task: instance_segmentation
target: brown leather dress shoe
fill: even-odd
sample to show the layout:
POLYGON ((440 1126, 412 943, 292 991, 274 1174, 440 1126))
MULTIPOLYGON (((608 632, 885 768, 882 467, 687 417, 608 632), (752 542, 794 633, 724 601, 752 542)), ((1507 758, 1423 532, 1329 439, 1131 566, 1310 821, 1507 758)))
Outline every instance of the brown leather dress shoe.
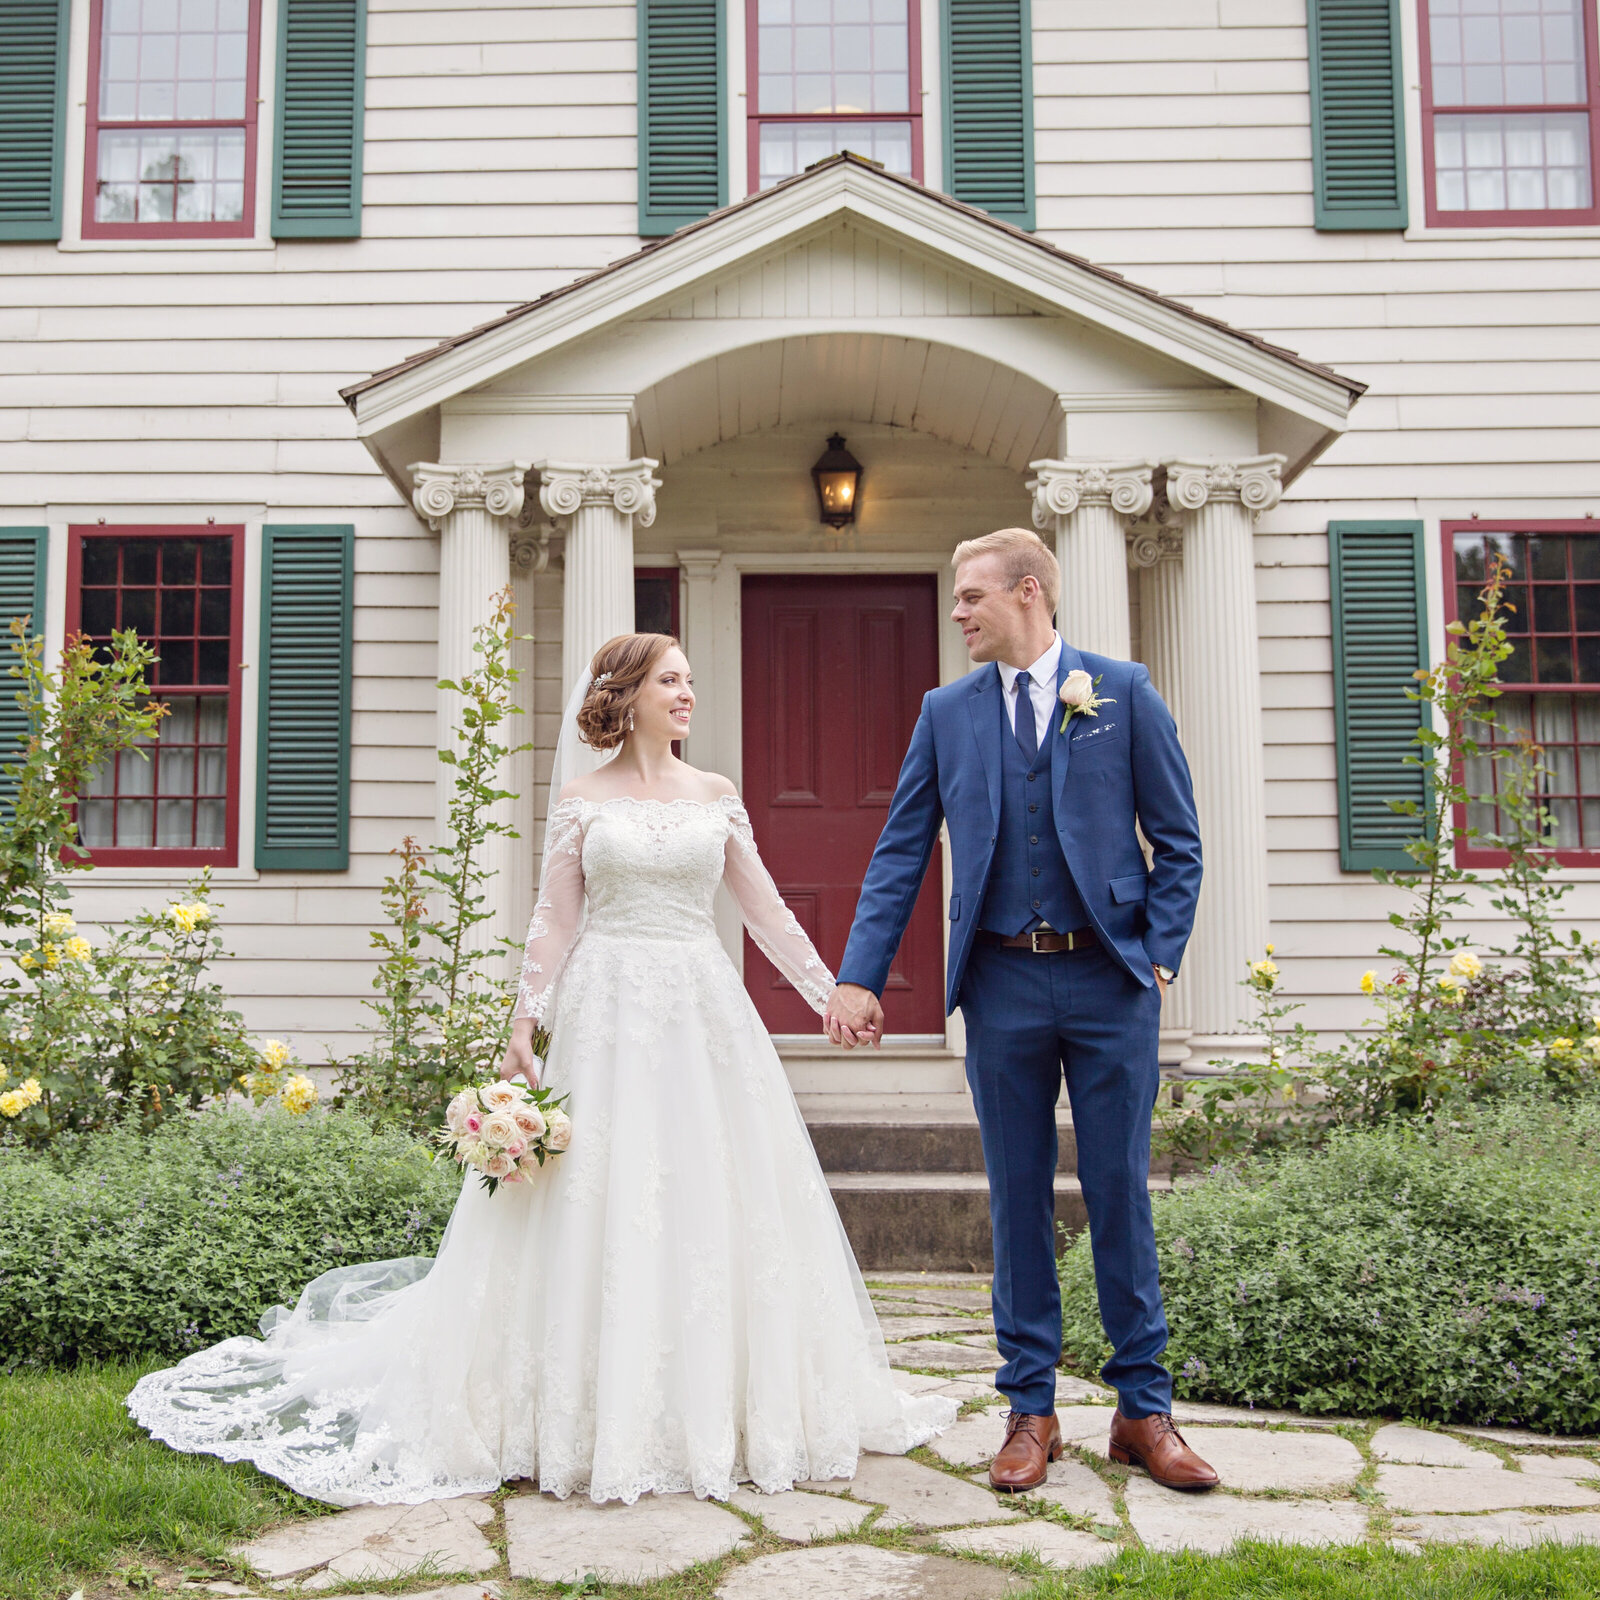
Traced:
POLYGON ((1057 1459, 1063 1454, 1059 1422, 1054 1412, 1044 1417, 1012 1411, 1006 1416, 1006 1442, 991 1464, 988 1477, 992 1488, 1003 1492, 1020 1493, 1036 1488, 1045 1482, 1049 1462, 1057 1459))
POLYGON ((1129 1420, 1118 1408, 1111 1421, 1109 1456, 1114 1463, 1142 1465, 1154 1481, 1165 1487, 1185 1491, 1203 1491, 1216 1487, 1220 1481, 1217 1473, 1184 1442, 1170 1414, 1157 1414, 1140 1420, 1129 1420))

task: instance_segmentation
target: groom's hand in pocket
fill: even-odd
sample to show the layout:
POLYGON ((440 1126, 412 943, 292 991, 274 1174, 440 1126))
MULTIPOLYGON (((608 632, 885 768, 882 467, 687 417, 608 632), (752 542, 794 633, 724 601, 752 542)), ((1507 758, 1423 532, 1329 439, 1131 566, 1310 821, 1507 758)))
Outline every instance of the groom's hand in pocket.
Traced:
POLYGON ((824 1014, 824 1029, 831 1042, 849 1050, 859 1044, 870 1044, 875 1048, 881 1045, 884 1031, 884 1016, 878 997, 870 990, 854 984, 840 984, 836 988, 824 1014))

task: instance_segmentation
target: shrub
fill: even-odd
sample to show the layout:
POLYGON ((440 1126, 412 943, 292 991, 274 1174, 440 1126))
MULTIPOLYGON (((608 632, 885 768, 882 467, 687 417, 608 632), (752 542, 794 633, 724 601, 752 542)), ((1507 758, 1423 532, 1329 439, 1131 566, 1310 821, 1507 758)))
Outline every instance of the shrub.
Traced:
MULTIPOLYGON (((1221 1168, 1156 1200, 1155 1217, 1177 1390, 1185 1398, 1294 1407, 1308 1412, 1395 1413, 1466 1424, 1520 1423, 1551 1431, 1586 1431, 1600 1426, 1600 1102, 1590 1098, 1572 1106, 1536 1102, 1478 1108, 1456 1123, 1408 1121, 1336 1132, 1322 1151, 1301 1150, 1221 1168)), ((1061 1260, 1065 1351, 1074 1364, 1097 1365, 1107 1352, 1098 1322, 1088 1239, 1080 1237, 1061 1260)))
POLYGON ((65 1366, 82 1360, 175 1357, 226 1337, 255 1331, 260 1315, 275 1304, 292 1304, 305 1283, 335 1265, 433 1253, 460 1188, 460 1172, 402 1134, 376 1134, 354 1115, 317 1111, 299 1119, 271 1105, 256 1113, 239 1106, 172 1120, 146 1136, 128 1127, 59 1138, 44 1155, 13 1148, 0 1150, 0 1364, 65 1366))

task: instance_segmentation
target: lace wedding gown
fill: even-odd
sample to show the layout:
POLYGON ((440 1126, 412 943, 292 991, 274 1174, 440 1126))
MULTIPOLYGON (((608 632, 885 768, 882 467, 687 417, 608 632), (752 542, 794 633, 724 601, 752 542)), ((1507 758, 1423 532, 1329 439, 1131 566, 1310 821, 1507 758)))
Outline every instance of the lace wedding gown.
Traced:
POLYGON ((519 1475, 562 1497, 584 1488, 596 1502, 683 1491, 724 1499, 745 1479, 772 1493, 801 1480, 853 1477, 859 1450, 902 1453, 948 1426, 957 1408, 946 1397, 906 1397, 894 1385, 875 1315, 777 1055, 713 927, 713 894, 726 881, 756 942, 818 1011, 833 981, 763 867, 740 801, 567 801, 557 807, 519 988, 517 1014, 541 1018, 553 1033, 544 1081, 569 1098, 573 1143, 529 1184, 488 1192, 469 1176, 436 1256, 337 1269, 309 1284, 292 1313, 280 1307, 262 1319, 263 1339, 233 1338, 140 1380, 126 1403, 137 1421, 172 1447, 250 1461, 305 1494, 334 1504, 407 1503, 491 1489, 519 1475))

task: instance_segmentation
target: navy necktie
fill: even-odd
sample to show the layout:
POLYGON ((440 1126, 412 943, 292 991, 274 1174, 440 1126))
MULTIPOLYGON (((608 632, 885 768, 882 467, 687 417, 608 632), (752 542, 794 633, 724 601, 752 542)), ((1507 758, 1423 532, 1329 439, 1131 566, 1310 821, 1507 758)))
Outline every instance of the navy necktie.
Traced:
POLYGON ((1029 766, 1033 765, 1038 753, 1038 743, 1036 719, 1031 699, 1031 681, 1028 671, 1021 671, 1017 676, 1015 683, 1016 692, 1015 733, 1019 745, 1029 766))

